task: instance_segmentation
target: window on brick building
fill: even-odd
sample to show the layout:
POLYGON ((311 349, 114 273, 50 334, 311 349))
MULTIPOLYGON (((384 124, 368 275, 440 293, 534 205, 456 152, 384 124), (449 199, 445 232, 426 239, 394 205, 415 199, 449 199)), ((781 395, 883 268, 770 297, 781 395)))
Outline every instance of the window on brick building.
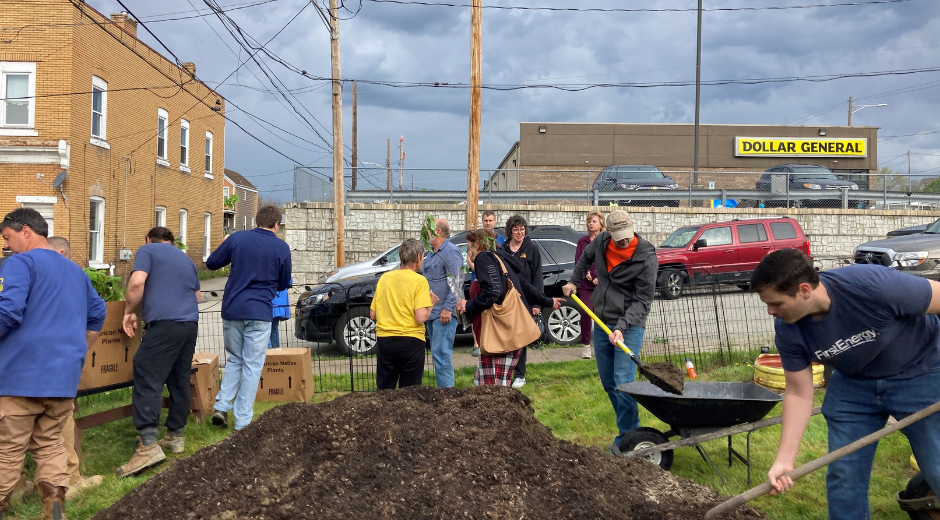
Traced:
POLYGON ((24 62, 0 62, 0 118, 0 135, 38 136, 34 130, 35 110, 35 86, 36 64, 24 62))
POLYGON ((157 145, 157 161, 163 165, 168 166, 167 157, 166 137, 168 116, 167 110, 162 109, 158 109, 158 122, 157 145))
POLYGON ((230 195, 230 187, 228 186, 223 186, 223 196, 224 198, 228 198, 230 195))
POLYGON ((188 158, 189 128, 190 126, 188 121, 184 119, 181 120, 180 143, 180 168, 188 170, 188 164, 189 166, 188 158))
POLYGON ((105 141, 106 138, 107 91, 107 83, 100 78, 92 76, 92 118, 91 136, 105 141))
POLYGON ((205 174, 212 174, 212 153, 213 133, 206 131, 205 148, 205 174))
POLYGON ((162 206, 157 206, 155 210, 155 226, 160 227, 166 227, 166 208, 162 206))
POLYGON ((103 263, 104 227, 104 199, 99 197, 91 197, 89 208, 89 231, 88 254, 89 265, 97 264, 103 263))
POLYGON ((210 249, 211 225, 211 213, 204 213, 204 230, 203 253, 203 261, 205 261, 209 256, 211 252, 210 249))
POLYGON ((179 209, 179 238, 181 242, 185 245, 187 242, 187 221, 188 213, 186 209, 179 209))

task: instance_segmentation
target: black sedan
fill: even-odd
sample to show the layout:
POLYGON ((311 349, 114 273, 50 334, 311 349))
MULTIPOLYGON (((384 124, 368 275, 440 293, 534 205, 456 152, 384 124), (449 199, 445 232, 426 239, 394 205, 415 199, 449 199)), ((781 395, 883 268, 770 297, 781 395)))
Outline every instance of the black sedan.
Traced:
MULTIPOLYGON (((376 343, 375 323, 369 318, 369 310, 378 280, 382 273, 350 278, 309 288, 298 300, 296 307, 295 336, 306 341, 335 342, 345 355, 375 355, 376 343)), ((529 232, 530 238, 539 246, 542 257, 545 295, 552 297, 562 297, 561 288, 568 280, 574 267, 574 259, 577 241, 584 235, 567 226, 531 226, 529 232)), ((571 345, 580 342, 580 310, 573 302, 567 301, 558 310, 544 309, 542 315, 545 319, 543 341, 565 345, 571 345)), ((467 249, 464 232, 449 239, 465 254, 467 249)), ((466 275, 465 296, 469 286, 469 275, 466 275)), ((457 333, 470 333, 468 329, 460 329, 457 333)))

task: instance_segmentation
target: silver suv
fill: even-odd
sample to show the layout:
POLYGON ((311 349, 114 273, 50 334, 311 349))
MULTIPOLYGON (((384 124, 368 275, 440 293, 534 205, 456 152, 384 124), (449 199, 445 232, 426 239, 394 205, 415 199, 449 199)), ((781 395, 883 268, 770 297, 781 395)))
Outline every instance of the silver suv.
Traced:
POLYGON ((894 268, 906 273, 935 280, 940 280, 940 219, 931 224, 921 233, 912 234, 874 241, 862 244, 857 247, 853 255, 853 262, 859 264, 876 264, 894 268))

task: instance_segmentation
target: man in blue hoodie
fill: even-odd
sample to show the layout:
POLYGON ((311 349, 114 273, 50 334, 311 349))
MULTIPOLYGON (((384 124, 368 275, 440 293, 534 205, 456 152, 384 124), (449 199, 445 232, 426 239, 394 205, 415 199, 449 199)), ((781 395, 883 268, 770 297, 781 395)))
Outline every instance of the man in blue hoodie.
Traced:
POLYGON ((227 412, 234 409, 236 431, 246 427, 252 420, 254 403, 270 337, 273 312, 272 300, 277 292, 285 290, 290 286, 291 272, 291 258, 289 246, 277 236, 282 213, 273 205, 261 207, 256 215, 257 228, 233 233, 206 259, 206 267, 214 271, 231 264, 231 273, 225 286, 222 305, 223 333, 227 359, 212 421, 215 426, 228 427, 227 412))
POLYGON ((37 466, 35 476, 43 502, 43 519, 62 519, 70 477, 67 468, 67 457, 62 437, 62 429, 72 409, 87 349, 95 340, 104 323, 107 308, 92 286, 88 277, 78 266, 49 247, 47 241, 48 225, 37 211, 23 207, 6 215, 0 224, 0 233, 14 254, 0 266, 0 518, 7 505, 7 498, 18 478, 28 448, 37 466))

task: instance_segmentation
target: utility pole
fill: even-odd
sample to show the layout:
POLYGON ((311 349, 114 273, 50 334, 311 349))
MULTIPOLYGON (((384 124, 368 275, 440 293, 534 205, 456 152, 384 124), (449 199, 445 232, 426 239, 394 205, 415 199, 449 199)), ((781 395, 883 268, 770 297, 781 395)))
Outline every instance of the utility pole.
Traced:
POLYGON ((337 268, 345 265, 344 170, 343 158, 342 97, 339 20, 338 15, 338 0, 330 0, 329 16, 330 21, 332 84, 333 177, 334 199, 335 264, 337 268))
POLYGON ((403 136, 401 136, 399 146, 400 151, 399 164, 399 190, 403 192, 403 167, 405 154, 404 151, 403 136))
POLYGON ((352 142, 351 161, 352 175, 351 188, 354 192, 357 188, 358 161, 357 144, 358 141, 357 136, 357 83, 353 81, 352 100, 353 98, 352 117, 352 142))
POLYGON ((482 40, 482 0, 472 0, 471 15, 471 74, 468 170, 466 220, 465 229, 476 229, 478 203, 480 150, 482 97, 481 87, 482 81, 482 56, 481 52, 482 40))
POLYGON ((848 104, 848 126, 850 127, 852 126, 853 104, 853 98, 850 96, 848 104))
POLYGON ((391 165, 390 160, 390 139, 387 139, 387 160, 386 164, 387 174, 387 185, 386 189, 391 191, 392 187, 391 183, 392 181, 390 165, 391 165))
POLYGON ((909 194, 913 191, 912 188, 911 166, 910 150, 907 151, 908 164, 908 168, 909 186, 908 194, 909 194))
POLYGON ((694 151, 693 166, 694 174, 693 185, 699 185, 699 148, 700 126, 700 95, 701 79, 702 29, 702 10, 703 12, 702 0, 698 0, 697 21, 697 45, 696 68, 695 107, 694 136, 694 151))

